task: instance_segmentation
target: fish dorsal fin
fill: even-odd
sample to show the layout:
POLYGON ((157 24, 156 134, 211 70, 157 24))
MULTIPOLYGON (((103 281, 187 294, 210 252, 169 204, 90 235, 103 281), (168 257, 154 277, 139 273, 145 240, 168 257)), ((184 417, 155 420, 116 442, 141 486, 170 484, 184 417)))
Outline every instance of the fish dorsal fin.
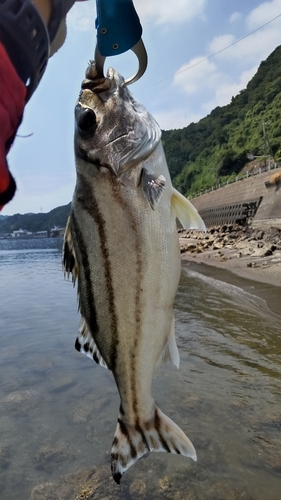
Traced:
POLYGON ((166 181, 165 176, 161 175, 157 177, 154 173, 147 169, 143 167, 141 179, 142 187, 143 192, 149 203, 153 210, 161 198, 161 196, 165 189, 166 181))
POLYGON ((106 363, 102 357, 98 348, 95 343, 93 338, 89 331, 88 327, 84 318, 82 318, 81 324, 75 344, 76 350, 87 355, 91 359, 102 366, 108 369, 108 367, 106 363))
POLYGON ((156 376, 161 368, 166 362, 170 362, 179 368, 180 360, 178 349, 176 344, 175 333, 175 322, 174 315, 171 322, 170 333, 168 339, 159 359, 155 366, 154 371, 154 376, 156 376))
POLYGON ((177 218, 178 218, 184 229, 198 229, 206 232, 206 227, 202 219, 198 213, 195 207, 180 193, 175 189, 173 189, 173 193, 171 203, 172 210, 177 218))

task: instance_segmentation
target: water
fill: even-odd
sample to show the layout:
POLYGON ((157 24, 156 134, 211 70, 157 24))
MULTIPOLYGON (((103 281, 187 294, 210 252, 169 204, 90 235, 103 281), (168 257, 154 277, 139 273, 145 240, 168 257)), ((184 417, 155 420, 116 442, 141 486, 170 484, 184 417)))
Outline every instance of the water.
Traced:
POLYGON ((237 278, 234 286, 200 274, 193 271, 185 264, 175 306, 176 327, 181 363, 179 371, 167 365, 154 382, 154 395, 159 407, 180 425, 192 441, 197 451, 199 461, 195 463, 185 457, 156 453, 141 460, 127 471, 119 488, 112 483, 108 466, 111 444, 115 430, 119 401, 111 374, 74 350, 74 343, 79 322, 75 290, 70 282, 64 281, 61 269, 61 239, 0 240, 0 337, 1 341, 0 360, 0 500, 67 498, 75 500, 76 493, 67 494, 65 488, 71 488, 71 480, 57 479, 73 472, 74 477, 94 468, 100 473, 101 483, 93 498, 147 499, 230 500, 236 499, 279 500, 281 489, 281 337, 280 318, 268 309, 265 301, 240 288, 237 278), (50 496, 51 482, 55 485, 56 496, 50 496))

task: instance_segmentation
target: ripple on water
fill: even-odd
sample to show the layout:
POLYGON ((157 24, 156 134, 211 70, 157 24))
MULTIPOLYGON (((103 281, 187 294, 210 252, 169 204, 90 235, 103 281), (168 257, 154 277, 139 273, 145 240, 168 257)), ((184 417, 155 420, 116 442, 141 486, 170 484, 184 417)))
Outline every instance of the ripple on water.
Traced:
POLYGON ((187 500, 276 500, 280 498, 281 485, 280 448, 281 343, 280 322, 267 308, 265 303, 238 287, 232 287, 189 271, 183 274, 175 304, 176 332, 181 360, 180 370, 168 365, 163 368, 153 384, 153 392, 159 407, 183 429, 194 444, 198 455, 197 463, 183 457, 161 453, 147 455, 127 471, 119 488, 112 480, 110 470, 110 450, 118 414, 119 400, 112 374, 74 351, 74 343, 79 322, 75 292, 71 283, 63 280, 58 242, 49 242, 45 239, 44 243, 28 244, 14 243, 5 246, 0 240, 0 289, 2 310, 0 320, 1 349, 0 354, 1 375, 0 384, 0 492, 1 500, 60 498, 129 500, 133 498, 187 500))

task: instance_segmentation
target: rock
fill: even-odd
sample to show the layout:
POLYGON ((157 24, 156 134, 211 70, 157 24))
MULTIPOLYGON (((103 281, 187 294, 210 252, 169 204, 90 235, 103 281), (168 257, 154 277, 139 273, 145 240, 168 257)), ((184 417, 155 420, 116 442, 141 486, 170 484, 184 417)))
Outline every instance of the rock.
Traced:
POLYGON ((9 467, 11 460, 11 450, 9 446, 8 445, 0 444, 0 470, 3 469, 5 469, 9 467))
POLYGON ((146 496, 147 491, 145 479, 135 479, 137 480, 133 481, 129 488, 130 493, 134 499, 137 496, 143 497, 146 496))
POLYGON ((239 485, 237 485, 237 481, 233 480, 225 479, 215 483, 205 491, 204 500, 253 500, 253 497, 247 492, 247 488, 239 485))
POLYGON ((265 252, 263 256, 265 257, 268 256, 272 255, 275 250, 276 250, 276 246, 275 245, 271 245, 265 252))
POLYGON ((1 410, 7 411, 16 410, 27 411, 30 407, 34 408, 34 401, 38 395, 37 391, 29 390, 24 390, 22 391, 15 391, 11 393, 2 400, 1 405, 1 410))
POLYGON ((37 485, 32 491, 29 500, 120 500, 126 498, 123 493, 128 488, 118 486, 113 480, 109 466, 104 466, 97 469, 95 468, 67 475, 59 478, 52 483, 48 482, 37 485))
POLYGON ((43 470, 50 474, 54 472, 58 467, 65 462, 68 462, 75 459, 75 456, 73 452, 66 448, 61 446, 52 446, 47 444, 40 447, 36 453, 33 459, 34 466, 36 469, 43 470))
POLYGON ((58 392, 62 392, 66 390, 72 386, 76 383, 72 378, 68 377, 63 377, 65 378, 59 379, 55 382, 55 384, 51 390, 51 392, 57 393, 58 392))
POLYGON ((94 399, 96 400, 90 399, 89 396, 86 397, 80 401, 78 406, 74 408, 74 410, 68 417, 69 422, 75 424, 85 423, 92 412, 96 411, 101 407, 105 400, 99 399, 94 399))
POLYGON ((32 366, 32 372, 36 373, 34 374, 44 375, 50 371, 53 366, 53 364, 52 360, 42 359, 38 361, 32 366))
POLYGON ((217 241, 213 243, 213 250, 222 249, 224 245, 223 244, 222 242, 218 241, 217 241))

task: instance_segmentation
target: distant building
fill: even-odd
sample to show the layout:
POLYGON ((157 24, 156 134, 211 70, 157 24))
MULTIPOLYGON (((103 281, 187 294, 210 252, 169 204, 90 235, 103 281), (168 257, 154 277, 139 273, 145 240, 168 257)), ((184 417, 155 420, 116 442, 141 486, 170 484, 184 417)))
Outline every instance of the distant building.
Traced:
POLYGON ((57 227, 59 226, 53 226, 55 227, 51 228, 50 233, 50 237, 54 237, 63 236, 64 234, 65 228, 57 227))
POLYGON ((11 236, 14 238, 19 238, 19 237, 23 238, 30 237, 32 236, 32 232, 26 230, 20 229, 18 230, 13 231, 11 236))
POLYGON ((38 238, 44 238, 48 237, 48 231, 38 231, 33 233, 32 232, 33 237, 38 238))

